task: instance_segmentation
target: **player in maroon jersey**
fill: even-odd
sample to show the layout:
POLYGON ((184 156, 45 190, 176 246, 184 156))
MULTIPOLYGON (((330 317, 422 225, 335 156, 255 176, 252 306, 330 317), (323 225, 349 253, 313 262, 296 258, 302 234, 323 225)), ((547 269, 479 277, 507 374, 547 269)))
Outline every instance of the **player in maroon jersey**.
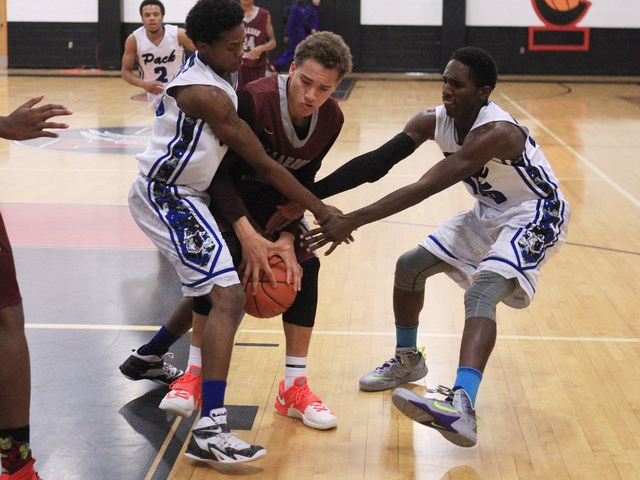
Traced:
POLYGON ((268 69, 268 51, 273 50, 276 46, 276 41, 269 11, 255 5, 253 0, 241 0, 240 3, 245 13, 244 20, 245 32, 246 34, 243 47, 244 51, 243 63, 238 70, 238 90, 248 83, 259 78, 266 76, 268 69))
MULTIPOLYGON (((13 255, 3 220, 0 213, 0 351, 2 358, 0 362, 0 456, 1 462, 0 477, 10 479, 36 480, 40 478, 34 470, 30 443, 30 419, 31 377, 29 350, 24 328, 25 321, 21 295, 17 279, 13 255)), ((45 137, 55 138, 60 135, 47 129, 68 129, 68 124, 49 121, 52 117, 73 114, 66 106, 50 104, 34 107, 42 100, 43 96, 39 96, 28 101, 7 116, 0 116, 0 137, 12 140, 24 140, 45 137)))

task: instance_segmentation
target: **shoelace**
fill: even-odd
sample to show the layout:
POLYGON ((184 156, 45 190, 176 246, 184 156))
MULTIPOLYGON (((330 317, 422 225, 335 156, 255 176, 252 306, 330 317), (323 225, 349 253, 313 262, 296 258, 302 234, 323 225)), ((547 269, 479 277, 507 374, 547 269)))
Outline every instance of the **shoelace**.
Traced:
MULTIPOLYGON (((427 389, 427 393, 437 393, 445 396, 446 397, 444 401, 453 404, 454 397, 455 391, 450 388, 440 385, 435 389, 427 389)), ((476 413, 475 415, 479 430, 479 425, 483 418, 476 413)))
POLYGON ((375 369, 376 373, 381 373, 386 369, 392 366, 393 365, 398 363, 398 360, 394 357, 384 363, 380 366, 375 369))
POLYGON ((239 450, 243 450, 250 447, 250 445, 238 438, 236 433, 230 432, 222 432, 217 435, 221 442, 225 447, 230 447, 239 450))
POLYGON ((309 405, 312 405, 318 403, 322 403, 320 399, 314 394, 311 391, 307 383, 305 381, 305 384, 301 387, 299 389, 295 396, 295 403, 300 403, 301 399, 306 396, 309 395, 313 396, 316 399, 309 405))
POLYGON ((200 377, 194 375, 190 372, 186 372, 183 376, 171 383, 170 388, 174 390, 176 386, 180 386, 182 390, 186 390, 188 391, 195 390, 195 386, 199 380, 200 377))

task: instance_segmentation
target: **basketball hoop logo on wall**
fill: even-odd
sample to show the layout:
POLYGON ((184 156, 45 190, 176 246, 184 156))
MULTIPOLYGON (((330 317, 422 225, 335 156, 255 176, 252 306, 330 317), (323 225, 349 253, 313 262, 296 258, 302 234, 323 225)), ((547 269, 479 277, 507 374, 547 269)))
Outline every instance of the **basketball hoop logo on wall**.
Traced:
POLYGON ((591 5, 588 0, 531 0, 538 17, 544 22, 545 27, 529 27, 529 51, 543 50, 550 51, 585 51, 589 49, 589 28, 576 27, 577 23, 582 19, 591 5))

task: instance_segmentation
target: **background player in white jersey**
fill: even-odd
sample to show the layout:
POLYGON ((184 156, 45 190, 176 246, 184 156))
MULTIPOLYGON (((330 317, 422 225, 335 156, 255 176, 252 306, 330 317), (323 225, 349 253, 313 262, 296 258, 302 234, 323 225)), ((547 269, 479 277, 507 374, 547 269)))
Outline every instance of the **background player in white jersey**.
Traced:
POLYGON ((123 79, 132 85, 142 88, 146 91, 150 107, 155 110, 159 103, 166 84, 171 80, 185 60, 184 48, 192 52, 197 50, 183 28, 163 23, 165 12, 164 5, 158 0, 144 0, 141 4, 139 9, 143 25, 129 35, 125 43, 125 49, 121 64, 121 74, 123 79), (140 75, 134 73, 134 67, 137 59, 140 75))
MULTIPOLYGON (((229 432, 224 397, 237 320, 244 306, 245 297, 227 247, 208 207, 207 189, 226 151, 231 148, 244 158, 264 179, 279 190, 311 210, 321 224, 331 223, 337 210, 324 204, 298 183, 288 170, 270 158, 249 126, 237 116, 236 73, 243 57, 244 13, 236 0, 199 0, 186 17, 186 30, 198 48, 169 84, 157 110, 150 141, 144 153, 137 155, 140 173, 131 187, 129 198, 130 209, 136 222, 174 266, 182 282, 184 297, 207 295, 213 306, 204 329, 202 343, 202 416, 195 428, 187 451, 189 457, 213 463, 252 461, 267 453, 262 447, 247 444, 229 432)), ((272 254, 282 252, 282 248, 265 239, 255 244, 260 254, 253 257, 252 269, 270 271, 267 260, 272 254)), ((245 217, 237 222, 236 231, 251 228, 245 217)), ((290 275, 297 265, 288 264, 290 275)))
MULTIPOLYGON (((465 325, 460 349, 459 366, 453 388, 440 387, 435 391, 447 397, 442 401, 423 397, 407 389, 399 388, 392 395, 393 402, 402 412, 414 420, 435 429, 456 445, 467 447, 475 445, 477 440, 477 425, 474 405, 482 375, 496 340, 496 304, 501 301, 515 308, 525 308, 533 298, 542 266, 560 247, 565 239, 570 216, 570 207, 564 199, 549 163, 525 127, 520 125, 507 113, 488 99, 497 82, 497 68, 493 59, 484 49, 465 47, 454 52, 443 74, 442 105, 418 113, 405 126, 402 135, 411 139, 416 147, 428 140, 435 140, 446 157, 430 169, 416 182, 392 193, 372 204, 343 216, 331 226, 314 230, 307 237, 312 249, 330 243, 324 234, 344 239, 356 228, 406 209, 462 180, 476 200, 474 207, 446 221, 417 247, 401 256, 396 265, 393 299, 397 345, 394 357, 360 379, 360 388, 367 391, 379 391, 422 378, 428 373, 424 358, 416 343, 419 315, 423 307, 425 282, 431 275, 444 272, 465 288, 465 325)), ((355 172, 369 168, 353 161, 341 169, 355 172)), ((391 155, 387 158, 389 167, 404 157, 391 155)), ((334 242, 327 254, 339 245, 334 242)))

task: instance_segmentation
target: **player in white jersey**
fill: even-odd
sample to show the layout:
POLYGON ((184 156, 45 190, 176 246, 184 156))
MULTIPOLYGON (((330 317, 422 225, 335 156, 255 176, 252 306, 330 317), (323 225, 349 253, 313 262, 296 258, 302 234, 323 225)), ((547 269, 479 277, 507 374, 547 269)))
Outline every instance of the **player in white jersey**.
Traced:
POLYGON ((143 88, 147 93, 150 108, 155 110, 159 103, 166 84, 171 80, 185 60, 185 48, 192 52, 196 49, 183 28, 163 23, 165 12, 164 5, 158 0, 144 0, 139 8, 143 25, 130 34, 125 43, 125 49, 122 59, 121 73, 124 80, 133 85, 143 88), (134 74, 134 66, 137 59, 140 75, 134 74))
MULTIPOLYGON (((184 297, 207 296, 213 306, 207 320, 202 339, 202 416, 195 428, 186 454, 190 457, 212 463, 252 461, 267 453, 262 447, 247 444, 229 432, 224 401, 227 379, 237 322, 245 303, 245 295, 233 266, 230 254, 208 207, 208 196, 205 192, 225 152, 231 148, 250 164, 267 182, 314 213, 321 224, 334 222, 337 210, 324 204, 298 183, 287 169, 270 158, 249 126, 237 116, 236 71, 243 60, 244 13, 237 0, 199 0, 186 17, 186 30, 198 49, 169 84, 157 110, 151 138, 145 152, 137 156, 140 172, 130 189, 129 206, 136 222, 174 266, 181 280, 184 297)), ((245 259, 255 282, 261 270, 269 274, 275 287, 275 280, 267 262, 268 257, 283 250, 256 233, 244 216, 233 225, 244 248, 248 236, 255 237, 245 259)), ((295 259, 288 266, 289 275, 299 284, 300 278, 295 259)), ((162 358, 155 358, 157 362, 162 366, 162 358)))
MULTIPOLYGON (((373 181, 412 151, 396 155, 393 144, 401 140, 413 142, 415 148, 428 140, 435 140, 446 156, 416 182, 400 189, 372 204, 345 215, 332 225, 310 232, 307 239, 313 249, 331 242, 324 235, 344 238, 358 227, 401 211, 461 181, 476 200, 474 207, 447 220, 417 247, 401 256, 396 265, 393 300, 397 344, 395 357, 360 378, 360 389, 367 391, 380 391, 423 378, 428 372, 422 348, 416 348, 419 315, 423 307, 425 282, 429 276, 444 272, 465 288, 465 321, 456 380, 452 389, 441 387, 434 391, 445 396, 444 400, 423 397, 408 389, 397 388, 392 396, 395 405, 406 415, 418 422, 435 429, 456 445, 470 447, 477 443, 475 400, 485 367, 496 341, 496 304, 501 301, 515 308, 525 308, 533 298, 542 265, 557 251, 565 240, 571 210, 559 189, 557 180, 546 158, 525 127, 488 99, 497 82, 497 69, 493 59, 486 51, 473 47, 465 47, 454 52, 443 74, 442 105, 419 113, 410 120, 401 133, 368 158, 355 159, 340 169, 343 177, 348 171, 369 170, 373 181), (374 174, 371 159, 385 166, 374 174)), ((327 255, 339 244, 334 242, 327 255)))

